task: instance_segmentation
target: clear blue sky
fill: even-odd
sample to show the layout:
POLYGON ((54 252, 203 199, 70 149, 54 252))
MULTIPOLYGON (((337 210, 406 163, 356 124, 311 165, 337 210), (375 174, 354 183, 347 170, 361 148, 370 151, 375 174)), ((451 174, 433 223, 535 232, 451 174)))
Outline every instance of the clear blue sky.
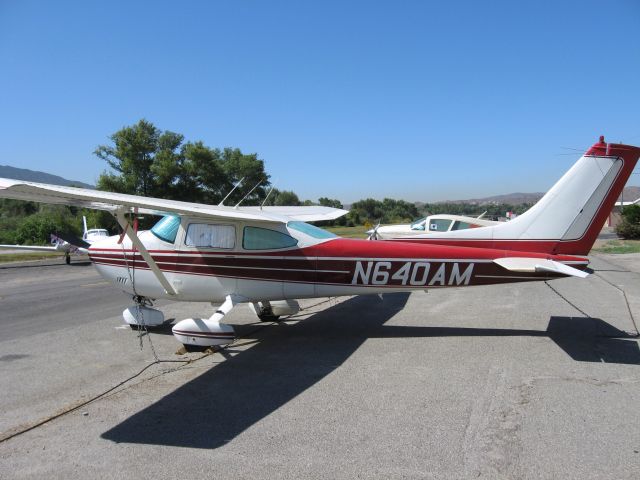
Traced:
MULTIPOLYGON (((258 152, 279 189, 292 189, 304 200, 327 196, 349 202, 366 197, 428 201, 547 189, 580 156, 572 149, 586 149, 603 133, 608 140, 640 144, 640 1, 456 1, 304 1, 150 2, 123 1, 91 2, 0 0, 0 164, 40 170, 91 183, 107 165, 91 153, 118 129, 146 117, 160 128, 175 131, 214 147, 237 146, 247 153, 258 152)), ((638 175, 630 183, 640 183, 638 175)))

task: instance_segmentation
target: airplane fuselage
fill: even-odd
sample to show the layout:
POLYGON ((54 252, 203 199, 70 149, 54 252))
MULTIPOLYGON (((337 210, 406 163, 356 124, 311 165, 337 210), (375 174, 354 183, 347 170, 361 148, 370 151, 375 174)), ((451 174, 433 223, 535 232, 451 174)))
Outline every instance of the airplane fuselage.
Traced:
MULTIPOLYGON (((404 245, 339 238, 316 238, 289 227, 293 223, 268 225, 240 222, 208 223, 202 230, 224 226, 229 238, 213 240, 224 243, 224 248, 205 248, 191 245, 187 232, 198 219, 182 218, 172 243, 159 239, 152 231, 140 232, 139 236, 152 258, 175 291, 174 295, 168 294, 140 254, 133 249, 126 238, 119 244, 120 237, 115 236, 92 245, 88 252, 99 273, 127 293, 153 298, 168 298, 173 300, 219 302, 232 293, 254 301, 310 298, 492 284, 519 281, 545 280, 562 276, 549 272, 520 273, 509 271, 494 263, 495 259, 513 256, 518 252, 486 249, 408 244, 404 245), (260 248, 259 242, 248 244, 245 235, 254 230, 269 230, 293 239, 297 245, 282 248, 260 248)), ((521 253, 520 256, 555 260, 580 269, 586 268, 589 260, 579 257, 521 253)))

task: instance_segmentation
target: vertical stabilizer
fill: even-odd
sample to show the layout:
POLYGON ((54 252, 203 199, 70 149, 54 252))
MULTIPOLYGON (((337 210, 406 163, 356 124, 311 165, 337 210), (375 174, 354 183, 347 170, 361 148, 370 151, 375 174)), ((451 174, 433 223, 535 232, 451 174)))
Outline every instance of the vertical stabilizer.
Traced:
POLYGON ((590 250, 634 168, 640 156, 640 148, 621 144, 607 144, 602 136, 599 142, 593 145, 533 207, 515 219, 498 225, 474 229, 422 235, 406 240, 442 244, 561 254, 586 255, 590 250))

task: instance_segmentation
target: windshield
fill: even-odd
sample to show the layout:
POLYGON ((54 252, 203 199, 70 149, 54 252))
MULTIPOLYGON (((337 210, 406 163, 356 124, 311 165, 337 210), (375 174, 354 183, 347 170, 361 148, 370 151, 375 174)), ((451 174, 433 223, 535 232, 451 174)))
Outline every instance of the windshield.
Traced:
POLYGON ((411 229, 414 230, 423 230, 425 229, 425 225, 426 217, 423 217, 419 219, 414 221, 411 225, 411 229))
POLYGON ((166 215, 159 220, 154 226, 151 231, 155 236, 164 241, 170 243, 174 243, 175 241, 178 230, 180 223, 180 217, 176 215, 166 215))
POLYGON ((337 237, 337 235, 315 226, 301 221, 291 221, 287 223, 287 227, 305 234, 317 239, 328 239, 337 237))

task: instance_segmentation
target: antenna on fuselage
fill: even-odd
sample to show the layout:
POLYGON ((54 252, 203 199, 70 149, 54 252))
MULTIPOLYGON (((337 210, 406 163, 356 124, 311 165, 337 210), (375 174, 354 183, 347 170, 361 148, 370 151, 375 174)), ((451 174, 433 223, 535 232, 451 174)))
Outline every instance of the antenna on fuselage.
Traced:
POLYGON ((272 184, 272 186, 265 198, 261 205, 260 206, 260 210, 264 206, 267 200, 273 191, 274 190, 276 181, 275 180, 272 184))
POLYGON ((223 199, 218 205, 219 206, 224 206, 224 203, 228 198, 236 189, 243 181, 246 177, 242 177, 235 185, 231 190, 223 199))
POLYGON ((264 179, 262 179, 235 205, 234 208, 238 208, 241 203, 264 181, 264 179))

